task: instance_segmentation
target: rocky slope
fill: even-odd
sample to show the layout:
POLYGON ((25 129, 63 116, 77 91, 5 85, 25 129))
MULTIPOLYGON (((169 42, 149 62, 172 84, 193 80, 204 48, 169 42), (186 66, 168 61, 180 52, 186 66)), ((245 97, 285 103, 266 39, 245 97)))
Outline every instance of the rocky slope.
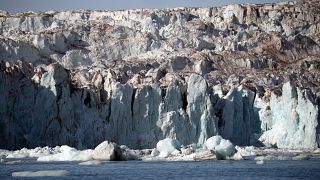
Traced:
POLYGON ((66 144, 79 148, 93 148, 101 142, 107 140, 126 145, 131 148, 153 148, 159 140, 166 138, 175 138, 185 145, 193 143, 201 145, 211 136, 218 134, 238 145, 246 145, 267 146, 294 149, 313 149, 320 146, 320 114, 319 110, 320 98, 320 3, 316 0, 305 1, 258 5, 232 5, 221 7, 197 8, 181 8, 157 10, 142 9, 117 11, 77 11, 36 13, 32 12, 13 14, 1 11, 0 16, 0 148, 15 149, 24 147, 51 146, 66 144))

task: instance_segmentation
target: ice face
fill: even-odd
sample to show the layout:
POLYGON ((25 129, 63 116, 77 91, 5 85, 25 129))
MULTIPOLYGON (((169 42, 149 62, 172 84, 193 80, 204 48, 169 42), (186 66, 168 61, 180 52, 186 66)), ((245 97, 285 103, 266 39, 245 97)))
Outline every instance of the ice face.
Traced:
MULTIPOLYGON (((257 5, 230 5, 225 7, 126 10, 122 11, 93 11, 87 10, 37 13, 31 12, 12 14, 0 11, 0 148, 13 150, 27 148, 68 145, 80 149, 94 148, 100 143, 106 140, 126 145, 130 148, 154 148, 159 140, 167 138, 177 139, 183 144, 195 144, 201 147, 210 136, 219 135, 237 145, 260 145, 298 149, 318 147, 320 138, 319 113, 319 54, 320 50, 319 1, 298 1, 288 3, 257 5), (290 88, 286 83, 291 81, 290 88)), ((22 157, 30 155, 19 153, 11 156, 22 157)))

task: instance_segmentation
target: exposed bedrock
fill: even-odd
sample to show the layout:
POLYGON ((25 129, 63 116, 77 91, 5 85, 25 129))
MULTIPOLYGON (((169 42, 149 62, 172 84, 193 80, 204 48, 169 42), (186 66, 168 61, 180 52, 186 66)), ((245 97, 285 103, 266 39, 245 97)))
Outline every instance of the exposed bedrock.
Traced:
POLYGON ((316 0, 305 0, 261 5, 248 4, 201 8, 143 9, 116 11, 94 11, 86 10, 59 12, 55 11, 43 12, 30 12, 11 14, 0 10, 0 148, 10 149, 33 148, 37 146, 52 146, 65 144, 78 148, 93 148, 105 140, 126 145, 131 148, 154 148, 158 141, 167 138, 177 139, 184 145, 192 144, 201 146, 212 136, 219 135, 237 145, 250 145, 297 149, 312 149, 320 146, 320 115, 319 110, 320 98, 320 2, 316 0))

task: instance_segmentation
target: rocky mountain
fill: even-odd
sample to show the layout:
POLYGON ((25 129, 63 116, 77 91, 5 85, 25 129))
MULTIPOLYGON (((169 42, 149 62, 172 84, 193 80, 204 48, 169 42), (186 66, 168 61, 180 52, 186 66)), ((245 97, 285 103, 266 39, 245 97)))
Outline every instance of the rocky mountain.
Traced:
POLYGON ((202 8, 144 9, 113 11, 94 11, 84 10, 59 12, 53 11, 37 13, 31 12, 12 14, 4 11, 0 12, 0 148, 9 149, 18 149, 23 147, 52 146, 65 144, 79 148, 93 148, 101 142, 107 140, 126 145, 131 148, 153 148, 159 140, 166 138, 175 138, 185 145, 194 143, 200 146, 210 137, 218 134, 238 145, 249 145, 296 149, 311 149, 319 147, 320 143, 320 23, 320 2, 316 0, 304 0, 272 4, 247 4, 202 8))

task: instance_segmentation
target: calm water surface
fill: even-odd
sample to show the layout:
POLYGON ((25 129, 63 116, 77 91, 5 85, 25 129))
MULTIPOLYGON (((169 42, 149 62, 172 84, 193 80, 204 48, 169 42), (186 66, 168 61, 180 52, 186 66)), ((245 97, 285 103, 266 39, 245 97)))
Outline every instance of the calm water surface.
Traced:
MULTIPOLYGON (((210 161, 188 162, 150 162, 136 161, 110 162, 98 165, 85 166, 81 166, 76 162, 58 162, 48 163, 38 162, 29 159, 13 165, 0 164, 0 179, 12 179, 11 174, 17 171, 29 171, 52 170, 66 170, 70 172, 69 176, 59 177, 59 179, 167 179, 223 179, 288 179, 320 179, 320 159, 313 159, 305 161, 265 161, 265 163, 261 165, 257 165, 254 160, 240 161, 210 161)), ((21 178, 24 179, 56 179, 57 177, 50 178, 46 177, 34 178, 21 178)))

